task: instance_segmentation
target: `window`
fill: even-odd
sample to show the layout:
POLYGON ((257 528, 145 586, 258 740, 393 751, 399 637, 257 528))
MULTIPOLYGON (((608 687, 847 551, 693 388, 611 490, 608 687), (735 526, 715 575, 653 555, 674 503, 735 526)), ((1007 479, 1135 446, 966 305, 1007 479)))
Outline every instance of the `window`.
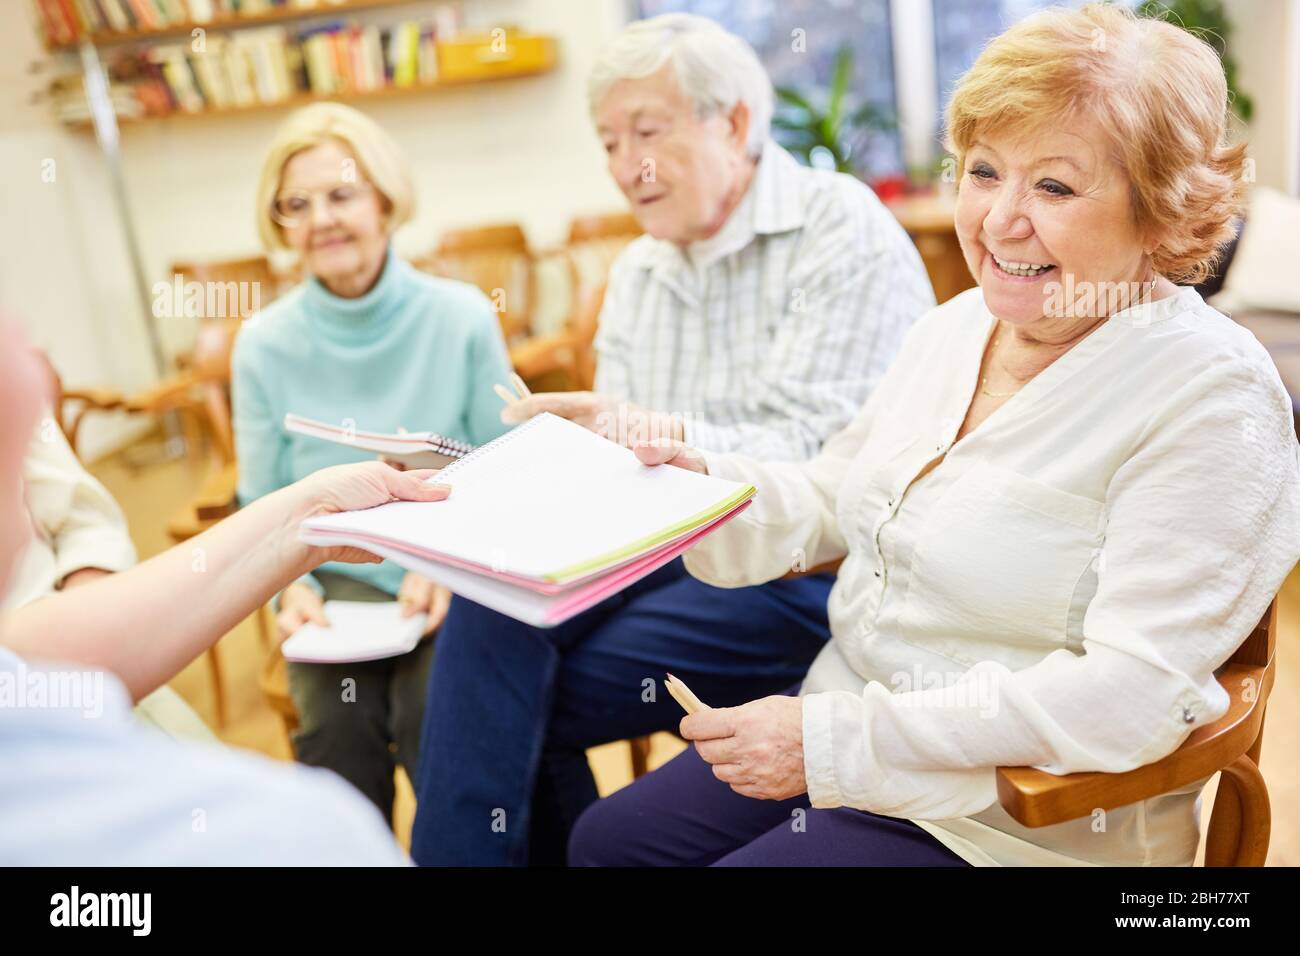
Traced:
MULTIPOLYGON (((870 102, 889 117, 896 114, 889 0, 634 0, 632 14, 636 19, 674 12, 693 13, 713 20, 752 44, 775 86, 789 86, 804 94, 815 91, 814 101, 829 86, 837 53, 847 43, 853 53, 849 108, 855 109, 870 102)), ((868 178, 898 173, 903 168, 897 131, 889 129, 873 131, 862 139, 859 151, 852 158, 857 171, 868 178)))

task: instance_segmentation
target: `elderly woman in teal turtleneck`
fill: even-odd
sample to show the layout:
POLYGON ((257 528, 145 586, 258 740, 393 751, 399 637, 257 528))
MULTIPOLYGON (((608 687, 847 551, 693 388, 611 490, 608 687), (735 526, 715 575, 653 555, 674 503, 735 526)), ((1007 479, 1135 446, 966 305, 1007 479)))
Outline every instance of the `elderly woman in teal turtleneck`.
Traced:
MULTIPOLYGON (((257 200, 258 230, 270 249, 296 251, 309 275, 303 283, 248 322, 239 335, 233 359, 233 402, 241 503, 258 498, 326 466, 365 459, 365 453, 285 431, 282 422, 287 411, 369 431, 427 430, 478 444, 504 432, 492 387, 511 371, 497 320, 486 297, 473 286, 421 274, 393 254, 389 235, 412 216, 413 194, 408 163, 388 135, 363 114, 339 104, 321 103, 294 113, 280 129, 264 162, 257 200)), ((326 624, 323 600, 402 600, 408 614, 427 614, 426 637, 414 651, 396 658, 353 664, 289 664, 290 689, 301 719, 293 744, 301 762, 334 770, 368 796, 391 822, 396 762, 413 778, 433 636, 450 596, 431 582, 385 561, 374 565, 327 564, 291 585, 279 596, 279 631, 284 638, 308 621, 326 624)))

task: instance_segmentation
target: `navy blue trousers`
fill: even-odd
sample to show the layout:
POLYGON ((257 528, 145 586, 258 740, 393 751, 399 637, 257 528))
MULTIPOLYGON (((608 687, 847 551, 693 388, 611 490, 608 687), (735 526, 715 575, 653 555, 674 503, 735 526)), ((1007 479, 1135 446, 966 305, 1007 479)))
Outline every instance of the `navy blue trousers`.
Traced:
POLYGON ((569 863, 581 866, 967 866, 963 860, 913 822, 847 808, 811 809, 806 795, 782 801, 758 800, 740 795, 714 776, 711 768, 692 746, 662 767, 591 806, 579 819, 570 838, 569 863))
POLYGON ((614 597, 553 629, 534 628, 457 597, 440 629, 429 683, 416 788, 417 812, 412 835, 412 856, 420 865, 487 865, 564 864, 569 834, 580 813, 598 797, 585 752, 588 747, 677 727, 683 712, 662 687, 666 671, 676 674, 711 706, 731 706, 781 691, 798 682, 829 636, 826 607, 832 576, 815 575, 739 589, 716 589, 689 576, 678 559, 614 597))

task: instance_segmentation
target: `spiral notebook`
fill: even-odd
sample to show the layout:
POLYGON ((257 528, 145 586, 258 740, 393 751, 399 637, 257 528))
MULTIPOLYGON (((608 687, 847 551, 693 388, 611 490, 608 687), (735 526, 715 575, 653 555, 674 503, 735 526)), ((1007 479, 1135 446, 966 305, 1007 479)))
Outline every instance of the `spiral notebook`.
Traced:
POLYGON ((441 468, 467 455, 476 449, 474 445, 430 432, 402 433, 378 433, 337 426, 290 413, 285 415, 284 426, 287 431, 305 435, 353 447, 392 459, 412 468, 441 468))
POLYGON ((453 486, 452 496, 442 502, 395 502, 369 509, 308 519, 302 526, 302 538, 310 543, 358 546, 445 585, 455 592, 517 618, 544 626, 558 623, 667 563, 743 509, 755 492, 753 486, 671 467, 646 467, 629 450, 555 415, 542 414, 447 466, 437 479, 453 486))

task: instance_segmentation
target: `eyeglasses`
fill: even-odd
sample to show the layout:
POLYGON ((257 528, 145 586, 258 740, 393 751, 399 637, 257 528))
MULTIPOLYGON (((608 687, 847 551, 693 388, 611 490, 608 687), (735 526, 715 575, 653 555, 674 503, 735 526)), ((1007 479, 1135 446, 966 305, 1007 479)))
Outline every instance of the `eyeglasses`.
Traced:
POLYGON ((303 190, 289 191, 276 196, 271 205, 271 218, 281 225, 289 227, 295 226, 309 218, 312 212, 315 197, 320 196, 333 217, 345 216, 349 210, 372 192, 374 187, 367 183, 337 185, 327 191, 310 192, 303 190))

